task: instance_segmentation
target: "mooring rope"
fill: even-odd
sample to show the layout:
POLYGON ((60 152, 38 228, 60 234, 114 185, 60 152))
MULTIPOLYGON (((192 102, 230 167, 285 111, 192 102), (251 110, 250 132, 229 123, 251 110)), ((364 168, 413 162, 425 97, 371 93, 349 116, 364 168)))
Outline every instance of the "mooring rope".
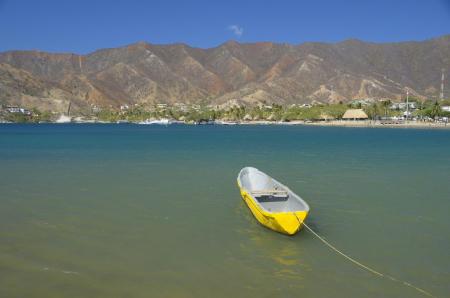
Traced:
POLYGON ((348 260, 360 267, 380 277, 384 277, 396 282, 402 283, 404 285, 410 287, 427 296, 436 298, 435 296, 425 290, 413 285, 413 284, 407 282, 393 277, 387 274, 384 274, 359 262, 336 248, 336 247, 329 243, 329 242, 319 235, 314 231, 305 223, 300 221, 296 215, 297 218, 305 227, 309 231, 314 235, 327 246, 334 251, 348 260))

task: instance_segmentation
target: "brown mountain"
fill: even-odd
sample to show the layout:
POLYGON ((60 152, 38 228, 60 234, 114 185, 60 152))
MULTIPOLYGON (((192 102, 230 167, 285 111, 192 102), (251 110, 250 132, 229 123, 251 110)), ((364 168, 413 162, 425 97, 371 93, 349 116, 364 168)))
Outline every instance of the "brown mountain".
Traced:
MULTIPOLYGON (((244 44, 231 41, 214 48, 206 49, 194 48, 184 44, 155 45, 142 42, 119 48, 103 49, 87 55, 65 54, 55 54, 33 51, 12 51, 0 53, 0 103, 21 105, 61 111, 71 102, 73 107, 80 109, 88 108, 92 105, 117 107, 122 104, 187 103, 223 104, 232 102, 250 104, 264 101, 268 103, 304 103, 314 101, 328 102, 345 101, 361 98, 384 98, 399 99, 407 88, 417 97, 435 97, 439 94, 441 69, 450 69, 450 35, 427 41, 377 44, 353 40, 349 40, 333 44, 319 43, 305 43, 300 45, 278 44, 267 42, 244 44)), ((450 80, 446 80, 445 90, 450 90, 450 80)))

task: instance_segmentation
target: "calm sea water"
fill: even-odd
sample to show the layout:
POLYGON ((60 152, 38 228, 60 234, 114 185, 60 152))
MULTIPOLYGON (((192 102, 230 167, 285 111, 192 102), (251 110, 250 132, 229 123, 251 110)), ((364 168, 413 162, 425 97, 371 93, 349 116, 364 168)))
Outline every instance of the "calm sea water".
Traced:
POLYGON ((251 165, 269 173, 303 197, 312 206, 308 224, 344 252, 379 271, 412 283, 439 297, 450 297, 450 130, 438 130, 255 126, 222 127, 218 126, 56 125, 1 125, 0 130, 0 297, 337 297, 424 297, 420 293, 399 283, 378 277, 357 267, 330 250, 305 229, 293 237, 278 234, 259 225, 241 199, 236 184, 236 176, 242 167, 251 165))

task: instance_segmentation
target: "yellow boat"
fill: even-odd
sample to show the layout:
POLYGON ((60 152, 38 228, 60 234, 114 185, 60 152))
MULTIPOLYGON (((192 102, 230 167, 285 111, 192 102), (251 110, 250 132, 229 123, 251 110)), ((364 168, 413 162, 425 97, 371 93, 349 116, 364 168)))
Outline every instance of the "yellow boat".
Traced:
POLYGON ((260 223, 266 227, 278 232, 289 235, 294 235, 301 229, 302 225, 308 214, 309 210, 308 204, 287 187, 264 173, 253 167, 245 167, 240 172, 237 179, 238 186, 243 199, 253 214, 260 223))

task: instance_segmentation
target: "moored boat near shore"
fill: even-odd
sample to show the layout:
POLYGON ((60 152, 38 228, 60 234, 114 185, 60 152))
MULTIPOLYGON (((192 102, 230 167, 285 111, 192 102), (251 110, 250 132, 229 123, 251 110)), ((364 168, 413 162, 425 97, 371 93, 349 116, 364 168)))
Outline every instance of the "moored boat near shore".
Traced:
POLYGON ((264 173, 253 167, 245 167, 240 172, 237 179, 238 186, 243 199, 257 220, 263 225, 275 231, 285 234, 292 235, 298 232, 301 228, 303 223, 309 212, 309 205, 287 187, 264 173))
POLYGON ((136 124, 147 125, 155 125, 153 124, 160 125, 167 125, 171 124, 172 121, 171 120, 166 118, 161 118, 163 119, 154 120, 148 119, 144 121, 139 122, 136 124))

